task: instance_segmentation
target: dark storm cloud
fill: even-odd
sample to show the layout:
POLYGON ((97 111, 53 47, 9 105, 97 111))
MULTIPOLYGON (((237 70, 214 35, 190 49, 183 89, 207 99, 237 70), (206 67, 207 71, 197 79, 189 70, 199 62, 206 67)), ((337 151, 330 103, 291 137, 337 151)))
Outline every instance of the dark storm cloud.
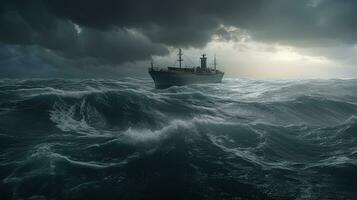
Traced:
POLYGON ((20 43, 26 44, 31 43, 40 43, 45 46, 50 44, 53 40, 57 41, 60 39, 74 40, 76 36, 72 22, 84 27, 105 31, 111 31, 119 28, 133 28, 143 33, 151 40, 156 43, 162 43, 167 45, 184 46, 203 46, 209 41, 216 28, 228 18, 232 18, 236 21, 249 17, 250 12, 260 7, 261 0, 246 0, 244 1, 228 0, 223 3, 220 1, 206 1, 202 0, 194 1, 182 0, 170 0, 166 1, 160 0, 145 1, 131 0, 123 0, 119 1, 115 0, 89 1, 80 0, 74 1, 65 0, 61 1, 54 0, 44 1, 37 0, 31 1, 22 1, 5 1, 1 6, 2 10, 1 15, 1 26, 7 28, 1 32, 1 38, 3 42, 20 43), (43 37, 48 40, 42 41, 43 37))
POLYGON ((260 11, 263 0, 227 0, 223 1, 213 0, 208 1, 206 0, 152 0, 148 1, 134 0, 123 0, 119 1, 115 0, 91 1, 80 0, 76 1, 65 0, 63 1, 49 1, 47 5, 58 17, 70 19, 76 23, 94 28, 107 30, 116 27, 127 27, 136 28, 146 35, 155 42, 178 46, 204 46, 214 33, 216 28, 227 20, 238 22, 245 22, 253 14, 252 11, 260 11))
POLYGON ((68 57, 79 58, 88 58, 86 57, 96 58, 105 63, 115 63, 119 64, 128 61, 132 61, 149 58, 151 54, 158 54, 159 55, 167 53, 167 49, 163 45, 152 43, 149 39, 142 35, 131 32, 123 28, 115 28, 104 30, 83 27, 79 34, 74 25, 68 18, 60 18, 54 15, 50 11, 46 5, 40 1, 31 1, 31 3, 27 2, 23 3, 9 3, 2 6, 3 11, 1 12, 0 24, 2 28, 0 35, 1 42, 9 44, 35 45, 56 51, 61 55, 68 57))
MULTIPOLYGON (((153 0, 149 1, 129 0, 103 0, 99 1, 87 0, 35 0, 31 1, 15 0, 0 1, 0 42, 4 45, 18 45, 11 51, 21 54, 20 50, 29 46, 39 52, 44 52, 33 55, 38 59, 28 59, 34 62, 41 62, 58 68, 68 64, 76 67, 90 64, 114 66, 129 62, 149 59, 152 55, 164 55, 168 53, 168 47, 202 47, 210 41, 213 35, 218 35, 227 40, 234 40, 241 37, 222 29, 222 25, 237 27, 257 40, 303 46, 319 46, 343 43, 357 43, 357 1, 351 0, 257 0, 153 0)), ((6 55, 5 51, 10 48, 2 48, 1 54, 6 55)))

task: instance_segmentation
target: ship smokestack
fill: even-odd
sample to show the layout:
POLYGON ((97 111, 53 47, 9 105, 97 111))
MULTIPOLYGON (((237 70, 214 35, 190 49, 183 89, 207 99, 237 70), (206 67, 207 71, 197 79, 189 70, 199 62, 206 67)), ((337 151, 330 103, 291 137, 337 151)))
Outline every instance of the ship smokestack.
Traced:
POLYGON ((202 54, 202 57, 200 58, 201 62, 201 67, 202 69, 206 69, 207 67, 207 58, 205 54, 202 54))

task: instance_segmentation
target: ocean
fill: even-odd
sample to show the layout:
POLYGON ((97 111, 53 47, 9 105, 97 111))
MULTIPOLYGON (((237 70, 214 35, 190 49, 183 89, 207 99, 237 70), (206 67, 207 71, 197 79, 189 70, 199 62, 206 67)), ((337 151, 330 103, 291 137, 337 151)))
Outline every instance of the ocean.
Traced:
POLYGON ((357 79, 302 80, 270 80, 224 79, 222 84, 191 85, 160 90, 155 89, 151 79, 124 78, 115 80, 97 79, 13 79, 0 79, 0 199, 209 199, 357 199, 357 79))

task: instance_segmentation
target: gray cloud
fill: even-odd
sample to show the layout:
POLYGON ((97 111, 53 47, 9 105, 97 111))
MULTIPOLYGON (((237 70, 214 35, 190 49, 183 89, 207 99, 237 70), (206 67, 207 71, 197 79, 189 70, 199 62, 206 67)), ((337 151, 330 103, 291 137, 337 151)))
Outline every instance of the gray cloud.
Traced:
POLYGON ((15 68, 9 69, 4 65, 27 65, 28 69, 37 69, 35 65, 47 66, 49 70, 40 74, 60 74, 79 70, 88 65, 95 75, 95 66, 108 67, 122 66, 126 63, 146 60, 155 55, 167 55, 169 47, 203 47, 211 40, 213 35, 217 35, 226 40, 235 40, 243 37, 233 35, 220 27, 221 25, 237 27, 257 40, 265 42, 274 42, 306 48, 321 48, 344 44, 353 44, 357 42, 357 14, 355 10, 357 6, 357 1, 351 0, 338 1, 334 0, 303 0, 299 1, 285 0, 198 0, 194 1, 186 0, 153 0, 149 1, 127 0, 103 0, 99 1, 87 0, 61 0, 35 0, 31 1, 11 0, 2 0, 0 4, 0 41, 1 48, 0 55, 2 76, 12 70, 12 74, 16 74, 15 68), (29 49, 38 53, 23 53, 29 49), (79 33, 76 24, 81 28, 79 33))
POLYGON ((279 42, 292 45, 305 46, 318 46, 335 45, 336 43, 356 43, 357 41, 357 14, 355 11, 357 7, 357 2, 353 0, 335 1, 337 0, 325 0, 315 1, 311 0, 295 1, 274 0, 270 2, 266 9, 262 12, 260 17, 249 25, 249 27, 255 37, 264 41, 268 41, 279 42), (314 6, 310 6, 312 2, 315 2, 314 6))

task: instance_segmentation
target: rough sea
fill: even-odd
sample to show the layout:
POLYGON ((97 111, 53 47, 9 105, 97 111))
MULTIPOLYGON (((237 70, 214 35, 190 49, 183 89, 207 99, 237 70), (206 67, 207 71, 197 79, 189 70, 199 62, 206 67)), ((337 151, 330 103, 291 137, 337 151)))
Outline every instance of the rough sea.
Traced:
POLYGON ((160 90, 155 89, 151 79, 139 79, 126 78, 115 80, 92 80, 40 79, 18 80, 0 79, 0 199, 135 199, 317 199, 357 199, 357 80, 350 79, 312 80, 270 80, 226 79, 220 84, 191 85, 160 90))

